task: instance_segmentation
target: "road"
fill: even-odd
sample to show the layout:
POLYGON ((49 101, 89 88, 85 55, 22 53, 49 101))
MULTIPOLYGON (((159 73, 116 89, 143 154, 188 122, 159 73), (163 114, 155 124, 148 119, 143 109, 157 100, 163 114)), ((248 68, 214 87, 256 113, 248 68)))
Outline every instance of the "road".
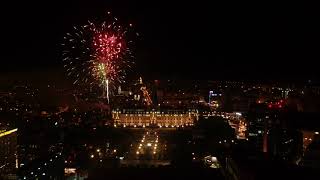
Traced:
POLYGON ((128 155, 120 162, 122 165, 129 166, 139 166, 137 165, 146 166, 151 166, 168 165, 170 164, 166 157, 167 155, 167 145, 160 140, 158 132, 154 130, 146 129, 146 130, 142 136, 138 141, 134 142, 130 148, 128 155))

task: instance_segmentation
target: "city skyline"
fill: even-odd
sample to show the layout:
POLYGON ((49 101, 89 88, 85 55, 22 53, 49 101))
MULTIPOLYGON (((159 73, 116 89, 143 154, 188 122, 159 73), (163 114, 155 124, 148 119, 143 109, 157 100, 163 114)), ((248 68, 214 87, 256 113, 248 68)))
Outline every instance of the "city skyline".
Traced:
POLYGON ((229 180, 258 179, 305 179, 317 178, 320 167, 320 80, 318 73, 319 45, 318 8, 313 4, 291 2, 272 4, 244 2, 231 3, 196 1, 175 2, 171 1, 135 2, 128 0, 111 0, 107 1, 91 0, 20 2, 6 2, 0 9, 1 24, 0 111, 0 179, 166 179, 225 179, 229 180))

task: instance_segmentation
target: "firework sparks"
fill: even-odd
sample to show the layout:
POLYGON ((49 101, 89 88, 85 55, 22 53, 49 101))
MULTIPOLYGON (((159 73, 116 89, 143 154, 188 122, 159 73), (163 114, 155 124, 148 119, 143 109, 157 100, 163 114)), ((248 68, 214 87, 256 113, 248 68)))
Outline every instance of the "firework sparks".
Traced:
POLYGON ((97 85, 103 88, 103 97, 107 92, 107 97, 109 102, 109 89, 115 89, 117 84, 123 82, 126 74, 126 70, 130 67, 132 55, 130 49, 131 41, 127 41, 132 23, 128 27, 119 25, 117 18, 112 18, 109 11, 108 16, 106 21, 102 23, 96 23, 88 22, 88 24, 78 27, 74 27, 73 31, 65 35, 63 44, 64 49, 62 54, 63 56, 64 66, 67 70, 67 74, 75 78, 74 84, 84 84, 97 85))

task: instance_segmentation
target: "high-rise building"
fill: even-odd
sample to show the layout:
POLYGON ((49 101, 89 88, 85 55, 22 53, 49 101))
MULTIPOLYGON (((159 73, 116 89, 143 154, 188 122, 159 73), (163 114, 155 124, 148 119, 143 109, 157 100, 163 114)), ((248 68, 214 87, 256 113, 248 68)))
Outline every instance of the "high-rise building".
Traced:
POLYGON ((294 163, 298 161, 301 158, 303 150, 302 133, 296 130, 289 129, 273 128, 269 130, 268 135, 268 153, 274 157, 294 163))
POLYGON ((252 148, 259 152, 265 151, 264 145, 265 143, 265 135, 264 135, 266 127, 266 120, 268 117, 269 116, 260 115, 256 117, 253 118, 255 119, 249 119, 248 133, 247 137, 248 136, 249 143, 250 143, 252 148))
POLYGON ((249 143, 253 149, 254 151, 267 153, 268 151, 268 142, 269 130, 274 127, 281 127, 281 122, 279 118, 279 116, 277 112, 270 111, 263 105, 256 105, 248 114, 247 121, 248 119, 248 137, 249 143))
POLYGON ((304 166, 314 168, 320 168, 320 135, 318 134, 316 134, 315 137, 317 137, 316 140, 312 141, 312 142, 307 148, 302 159, 301 164, 304 166))
POLYGON ((0 179, 10 179, 15 177, 16 176, 17 166, 17 129, 13 129, 9 130, 5 129, 1 129, 3 130, 0 130, 0 179))

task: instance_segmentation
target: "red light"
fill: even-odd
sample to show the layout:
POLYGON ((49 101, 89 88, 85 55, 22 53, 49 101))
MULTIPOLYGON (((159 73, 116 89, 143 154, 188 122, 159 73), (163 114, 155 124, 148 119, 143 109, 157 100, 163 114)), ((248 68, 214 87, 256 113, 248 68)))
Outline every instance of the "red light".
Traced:
POLYGON ((280 100, 280 103, 283 103, 283 100, 280 100))
POLYGON ((272 108, 272 105, 270 104, 269 103, 268 108, 272 108))
POLYGON ((282 108, 282 105, 280 105, 277 107, 282 108))

